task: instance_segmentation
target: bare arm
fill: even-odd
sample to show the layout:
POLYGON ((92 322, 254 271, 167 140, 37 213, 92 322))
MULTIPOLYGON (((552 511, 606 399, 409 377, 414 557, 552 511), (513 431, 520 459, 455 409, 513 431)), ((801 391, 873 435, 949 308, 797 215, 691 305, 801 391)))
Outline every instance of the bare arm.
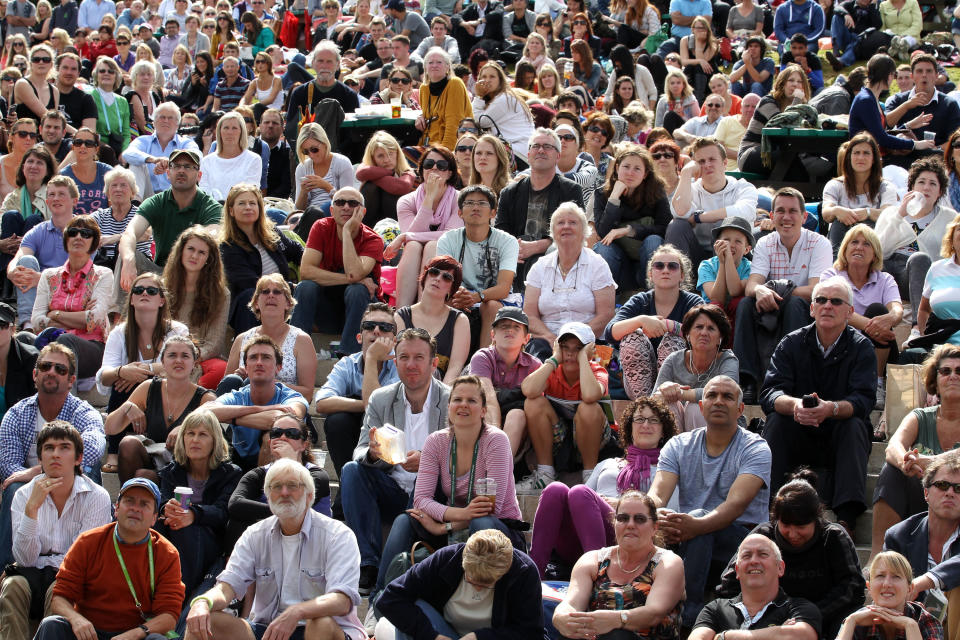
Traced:
POLYGON ((454 331, 454 338, 447 370, 443 381, 447 384, 451 384, 460 374, 463 368, 466 364, 469 353, 470 339, 470 334, 469 321, 465 315, 460 314, 455 324, 454 331))
POLYGON ((320 268, 323 253, 311 248, 306 248, 303 254, 300 272, 301 280, 312 280, 323 286, 334 286, 352 284, 345 273, 337 273, 320 268))
POLYGON ((307 335, 301 335, 295 340, 294 353, 297 363, 297 384, 287 385, 300 393, 303 397, 308 399, 312 396, 315 384, 317 365, 317 355, 311 337, 307 335))
POLYGON ((497 399, 496 390, 493 385, 491 379, 486 377, 480 377, 481 383, 486 399, 486 411, 485 422, 494 426, 503 428, 501 411, 497 399))
POLYGON ((658 508, 665 507, 672 496, 678 482, 678 477, 676 474, 658 469, 648 494, 654 502, 658 508))

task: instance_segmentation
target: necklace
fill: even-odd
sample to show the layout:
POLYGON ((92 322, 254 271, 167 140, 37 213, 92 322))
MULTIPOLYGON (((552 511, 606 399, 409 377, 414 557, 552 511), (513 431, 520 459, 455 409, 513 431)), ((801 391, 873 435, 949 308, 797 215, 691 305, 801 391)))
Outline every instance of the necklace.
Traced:
POLYGON ((692 373, 696 375, 698 379, 702 376, 706 374, 712 367, 716 361, 719 351, 716 354, 713 359, 707 367, 702 371, 698 370, 694 362, 694 357, 691 349, 689 352, 689 360, 690 364, 689 367, 692 373))
POLYGON ((632 569, 628 569, 624 566, 620 557, 620 548, 618 544, 616 552, 617 554, 617 561, 622 571, 628 574, 634 574, 642 568, 649 561, 650 555, 645 559, 636 567, 632 569))

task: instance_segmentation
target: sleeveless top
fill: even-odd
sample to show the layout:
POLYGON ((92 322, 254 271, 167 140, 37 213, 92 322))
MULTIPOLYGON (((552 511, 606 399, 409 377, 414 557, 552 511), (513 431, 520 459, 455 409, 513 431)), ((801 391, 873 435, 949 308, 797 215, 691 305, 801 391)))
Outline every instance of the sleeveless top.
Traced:
MULTIPOLYGON (((294 351, 295 342, 300 335, 307 335, 300 329, 291 325, 283 342, 279 345, 283 358, 283 365, 277 377, 278 381, 288 386, 298 384, 296 357, 294 351)), ((241 346, 240 365, 245 367, 245 361, 243 355, 243 349, 248 342, 260 334, 260 326, 251 329, 241 334, 241 346)))
MULTIPOLYGON (((264 103, 271 93, 273 89, 272 84, 267 90, 263 91, 259 90, 259 85, 255 85, 255 91, 257 100, 261 103, 264 103)), ((273 103, 265 105, 268 108, 282 108, 284 97, 284 93, 281 87, 273 103)))
MULTIPOLYGON (((621 585, 612 582, 606 573, 611 562, 613 547, 606 547, 598 551, 598 575, 594 581, 588 610, 630 610, 644 605, 652 587, 654 570, 660 561, 664 550, 658 548, 644 569, 627 584, 621 585)), ((675 640, 679 639, 680 617, 683 604, 682 598, 669 613, 654 626, 648 629, 646 633, 635 633, 635 637, 661 640, 675 640)))
MULTIPOLYGON (((27 105, 21 103, 16 105, 16 111, 18 118, 32 118, 36 120, 40 120, 37 116, 27 105)), ((54 94, 54 87, 53 83, 48 81, 47 84, 50 96, 45 109, 56 109, 56 106, 54 94)), ((28 83, 39 100, 39 95, 35 86, 27 79, 28 83)))
POLYGON ((156 443, 165 443, 169 431, 180 425, 186 416, 200 405, 202 397, 207 390, 202 387, 197 387, 190 401, 181 413, 171 424, 167 425, 163 409, 162 388, 162 379, 157 377, 152 380, 150 384, 144 413, 147 421, 147 430, 145 435, 156 443))
MULTIPOLYGON (((442 376, 445 375, 448 367, 453 345, 455 323, 462 312, 455 309, 450 308, 445 323, 439 332, 433 336, 437 341, 438 371, 442 376)), ((412 317, 412 308, 408 306, 396 310, 399 316, 400 316, 407 328, 415 327, 412 317)))
MULTIPOLYGON (((921 455, 932 456, 944 453, 937 430, 937 414, 939 409, 939 405, 934 406, 914 409, 911 413, 915 416, 918 422, 918 428, 916 440, 911 446, 916 447, 919 451, 921 455)), ((960 442, 956 442, 952 444, 951 449, 955 449, 960 448, 960 442)))

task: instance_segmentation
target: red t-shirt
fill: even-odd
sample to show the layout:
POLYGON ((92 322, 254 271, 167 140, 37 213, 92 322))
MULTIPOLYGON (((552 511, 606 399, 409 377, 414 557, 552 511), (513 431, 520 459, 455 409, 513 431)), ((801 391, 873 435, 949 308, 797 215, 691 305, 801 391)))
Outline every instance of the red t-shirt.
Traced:
MULTIPOLYGON (((546 395, 560 399, 567 400, 581 400, 579 376, 571 385, 567 382, 560 367, 558 367, 551 374, 548 379, 545 391, 546 395)), ((608 372, 598 363, 591 361, 590 366, 597 380, 603 388, 604 395, 608 390, 608 372)))
MULTIPOLYGON (((342 273, 344 269, 342 246, 342 239, 337 236, 335 219, 331 217, 326 217, 315 222, 311 228, 307 241, 306 247, 322 253, 320 268, 328 271, 342 273)), ((367 256, 373 258, 375 263, 370 275, 374 282, 379 284, 380 278, 381 263, 383 258, 384 242, 380 236, 366 225, 361 225, 359 234, 354 240, 354 246, 358 256, 367 256)))

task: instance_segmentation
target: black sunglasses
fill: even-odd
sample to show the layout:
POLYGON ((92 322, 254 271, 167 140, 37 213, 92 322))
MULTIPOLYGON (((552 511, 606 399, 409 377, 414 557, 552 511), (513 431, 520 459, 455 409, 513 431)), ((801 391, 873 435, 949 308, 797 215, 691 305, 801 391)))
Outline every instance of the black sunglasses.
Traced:
POLYGON ((141 295, 145 293, 150 296, 155 296, 160 294, 160 288, 153 286, 146 286, 138 285, 131 288, 131 293, 134 295, 141 295))
POLYGON ((562 135, 558 135, 558 136, 561 141, 574 142, 578 139, 576 136, 572 134, 560 134, 562 135))
POLYGON ((816 304, 823 305, 829 301, 832 306, 838 307, 847 303, 847 301, 843 299, 836 297, 817 296, 813 299, 816 304))
POLYGON ((472 152, 474 148, 475 147, 468 145, 458 145, 455 147, 455 151, 459 153, 466 152, 472 152))
MULTIPOLYGON (((650 519, 648 515, 638 513, 632 515, 633 522, 638 525, 643 525, 650 519)), ((631 519, 631 514, 623 513, 619 513, 615 515, 616 522, 623 524, 629 523, 631 519)))
POLYGON ((667 262, 657 261, 652 263, 652 268, 655 270, 662 270, 677 271, 681 268, 679 262, 667 262))
POLYGON ((412 83, 412 79, 405 77, 393 77, 389 79, 390 83, 396 84, 397 83, 401 83, 405 85, 408 85, 412 83))
POLYGON ((356 208, 362 204, 359 200, 339 198, 333 201, 333 204, 339 207, 343 207, 356 208))
POLYGON ((444 159, 441 160, 427 159, 422 162, 422 168, 425 170, 429 170, 435 167, 441 171, 446 171, 450 170, 450 165, 448 161, 444 159))
POLYGON ((366 321, 361 322, 361 329, 364 331, 372 331, 379 328, 381 332, 388 333, 394 333, 396 330, 396 325, 388 322, 366 321))
POLYGON ((284 428, 274 427, 270 429, 270 439, 277 439, 281 437, 286 437, 292 440, 299 440, 303 439, 303 434, 301 430, 297 428, 284 428))
POLYGON ((441 277, 444 281, 453 283, 454 278, 453 274, 448 271, 442 270, 436 267, 430 267, 427 271, 427 275, 433 277, 441 277))
POLYGON ((652 154, 652 158, 656 160, 663 159, 675 159, 675 154, 671 152, 661 152, 652 154))
POLYGON ((64 376, 68 374, 68 369, 67 365, 45 361, 38 361, 36 364, 36 369, 41 372, 48 372, 52 367, 58 375, 64 376))
POLYGON ((30 62, 37 64, 48 64, 52 62, 52 58, 45 56, 35 56, 30 58, 30 62))
POLYGON ((939 480, 931 483, 930 487, 931 486, 935 487, 945 492, 949 489, 952 488, 955 494, 960 495, 960 483, 952 483, 948 481, 944 480, 939 480))
POLYGON ((18 130, 20 131, 16 131, 14 135, 23 138, 36 139, 38 134, 36 132, 23 130, 18 130))
POLYGON ((88 140, 74 139, 72 142, 72 146, 75 148, 79 148, 84 146, 91 149, 99 147, 99 144, 94 140, 88 140))
POLYGON ((130 43, 129 41, 121 40, 117 40, 116 43, 118 46, 129 45, 130 43))
POLYGON ((576 20, 571 23, 576 26, 578 25, 583 26, 587 24, 587 22, 582 20, 576 20))
POLYGON ((947 377, 953 374, 960 375, 960 367, 953 368, 946 366, 942 366, 937 368, 937 373, 942 376, 947 377))
POLYGON ((92 230, 87 228, 73 227, 66 230, 66 236, 69 238, 74 238, 78 236, 78 235, 84 239, 92 239, 96 233, 92 230))
POLYGON ((606 135, 606 131, 601 127, 597 125, 591 125, 586 128, 587 132, 600 133, 606 135))
POLYGON ((254 119, 251 117, 246 116, 244 117, 243 118, 245 123, 249 124, 253 124, 254 123, 254 119))

